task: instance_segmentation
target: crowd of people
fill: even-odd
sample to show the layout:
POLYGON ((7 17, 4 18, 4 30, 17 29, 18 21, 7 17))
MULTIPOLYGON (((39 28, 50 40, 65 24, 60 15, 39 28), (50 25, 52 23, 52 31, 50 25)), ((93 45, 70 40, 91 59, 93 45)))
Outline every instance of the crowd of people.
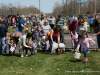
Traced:
MULTIPOLYGON (((19 50, 21 53, 21 57, 24 57, 24 50, 26 51, 25 53, 27 57, 28 55, 28 50, 32 51, 31 52, 31 55, 36 55, 36 49, 38 46, 39 50, 43 50, 49 52, 50 55, 52 50, 53 52, 53 43, 55 42, 59 44, 64 43, 62 44, 66 45, 66 42, 64 36, 64 32, 67 26, 69 30, 70 35, 71 33, 72 49, 73 49, 79 52, 81 52, 81 43, 82 45, 83 51, 85 59, 85 61, 88 61, 86 52, 88 51, 89 54, 89 44, 92 42, 95 44, 97 44, 92 40, 94 39, 90 38, 87 32, 88 24, 86 20, 80 14, 79 17, 73 16, 75 17, 71 16, 68 20, 68 26, 65 21, 60 14, 59 16, 58 14, 58 19, 52 16, 49 18, 44 18, 42 15, 39 21, 38 20, 37 18, 29 20, 29 18, 26 18, 23 14, 20 18, 20 16, 18 13, 17 16, 18 17, 12 18, 12 23, 11 20, 11 16, 8 21, 4 21, 6 20, 1 17, 0 18, 0 55, 5 55, 6 53, 7 47, 7 43, 8 41, 9 49, 9 56, 10 54, 10 57, 12 52, 14 56, 15 54, 15 50, 18 44, 19 46, 19 50), (12 24, 14 30, 12 31, 15 31, 12 35, 11 33, 9 38, 8 39, 8 34, 9 30, 8 29, 11 25, 12 24), (31 28, 28 27, 29 23, 31 26, 31 28), (24 29, 26 30, 24 33, 24 29), (31 31, 31 33, 28 32, 31 31), (15 30, 16 28, 16 31, 15 30), (90 40, 90 43, 89 42, 90 40)), ((99 50, 100 52, 100 25, 97 19, 93 19, 91 16, 89 20, 90 28, 90 32, 93 33, 93 36, 97 36, 97 41, 99 50)), ((64 54, 65 48, 65 47, 60 48, 59 46, 56 50, 55 48, 57 55, 58 53, 58 49, 60 49, 60 55, 63 54, 64 54)))

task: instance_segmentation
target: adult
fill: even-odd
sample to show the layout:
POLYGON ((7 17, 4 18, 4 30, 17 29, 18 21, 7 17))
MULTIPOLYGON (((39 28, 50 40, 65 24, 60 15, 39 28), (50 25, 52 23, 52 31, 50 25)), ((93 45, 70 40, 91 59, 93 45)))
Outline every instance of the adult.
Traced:
MULTIPOLYGON (((0 17, 1 24, 4 24, 7 28, 8 30, 8 26, 7 22, 4 17, 0 17)), ((6 53, 7 47, 7 40, 5 40, 6 46, 4 50, 5 54, 6 53)))
POLYGON ((74 22, 74 19, 72 15, 68 20, 68 24, 70 27, 70 24, 73 20, 74 22))
POLYGON ((1 25, 2 24, 4 24, 7 28, 8 30, 7 20, 6 22, 5 18, 0 16, 1 25), (2 18, 3 18, 3 19, 2 20, 2 18))
POLYGON ((32 37, 36 38, 37 42, 37 46, 38 45, 40 50, 41 50, 40 41, 40 37, 39 32, 40 34, 40 28, 37 22, 38 21, 34 21, 32 29, 32 37))
POLYGON ((41 16, 40 25, 41 27, 44 23, 44 20, 41 16))
POLYGON ((45 20, 44 23, 45 24, 41 26, 41 30, 43 31, 43 36, 47 36, 47 31, 48 33, 51 29, 51 28, 47 20, 45 20))
POLYGON ((24 23, 25 16, 23 14, 22 17, 19 22, 19 32, 20 30, 23 34, 24 33, 23 29, 25 28, 24 23))
POLYGON ((90 28, 90 32, 92 32, 93 24, 93 20, 94 20, 91 16, 89 20, 90 28))
POLYGON ((64 28, 66 25, 64 18, 63 20, 61 16, 62 15, 58 15, 58 19, 56 21, 56 25, 59 25, 62 30, 63 34, 60 35, 60 40, 64 40, 64 28))
MULTIPOLYGON (((76 16, 74 19, 75 20, 71 22, 69 28, 70 34, 71 32, 71 38, 74 34, 75 36, 75 31, 77 24, 78 26, 78 20, 76 16)), ((74 45, 74 39, 72 39, 72 48, 76 47, 74 45)))
POLYGON ((53 28, 54 28, 54 23, 55 19, 52 17, 49 18, 51 19, 48 19, 50 27, 53 28))
POLYGON ((8 40, 8 30, 6 26, 2 24, 1 23, 0 21, 0 55, 3 54, 5 55, 6 53, 6 48, 5 50, 6 46, 6 42, 4 41, 8 40))
POLYGON ((18 26, 19 27, 20 16, 18 13, 16 19, 15 17, 16 23, 16 28, 18 32, 19 30, 18 26))
POLYGON ((9 28, 11 26, 12 18, 12 16, 10 16, 8 21, 9 25, 9 28))
MULTIPOLYGON (((78 36, 78 42, 82 39, 82 35, 83 31, 86 31, 87 33, 87 25, 84 25, 84 20, 82 19, 80 19, 78 25, 76 26, 75 33, 75 37, 77 38, 78 36), (78 35, 77 37, 77 33, 78 31, 78 35)), ((81 52, 81 47, 80 45, 79 51, 81 52)))
POLYGON ((19 39, 20 49, 22 46, 21 57, 25 57, 23 56, 24 52, 24 49, 26 49, 26 56, 28 56, 28 49, 31 48, 29 45, 31 41, 32 34, 30 33, 28 33, 28 34, 20 37, 19 39))
MULTIPOLYGON (((50 42, 49 54, 51 54, 52 48, 52 46, 53 42, 60 43, 60 39, 61 29, 59 26, 54 27, 56 28, 51 29, 50 33, 50 37, 49 44, 50 42)), ((58 49, 56 49, 56 53, 58 54, 58 49)))
POLYGON ((93 21, 95 22, 93 26, 94 26, 94 32, 93 36, 97 36, 97 41, 99 50, 100 52, 100 28, 98 20, 93 21))
POLYGON ((82 15, 79 15, 78 20, 83 19, 84 21, 84 17, 82 17, 82 15))

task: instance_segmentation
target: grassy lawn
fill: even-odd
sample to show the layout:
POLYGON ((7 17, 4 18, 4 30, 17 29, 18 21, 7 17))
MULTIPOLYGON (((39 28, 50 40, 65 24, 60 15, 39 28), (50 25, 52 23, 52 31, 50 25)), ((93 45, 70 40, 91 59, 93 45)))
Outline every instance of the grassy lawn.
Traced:
MULTIPOLYGON (((16 56, 2 56, 1 54, 0 59, 0 75, 100 75, 100 73, 96 72, 94 73, 88 72, 90 73, 84 73, 85 70, 86 71, 100 71, 100 52, 92 51, 88 54, 87 53, 88 58, 88 62, 87 63, 81 58, 84 57, 83 52, 80 59, 79 60, 75 59, 73 54, 75 53, 69 52, 65 52, 65 55, 59 56, 61 55, 56 55, 56 53, 52 53, 52 55, 50 55, 46 53, 38 52, 36 56, 33 55, 33 56, 26 57, 22 58, 21 59, 20 54, 16 54, 16 56), (78 71, 80 72, 77 73, 75 73, 73 72, 72 74, 72 71, 78 71), (71 71, 70 73, 66 72, 67 71, 71 71), (82 74, 82 72, 79 71, 82 71, 84 72, 82 74), (17 72, 19 73, 16 73, 17 72)), ((30 56, 30 53, 29 54, 30 56)))

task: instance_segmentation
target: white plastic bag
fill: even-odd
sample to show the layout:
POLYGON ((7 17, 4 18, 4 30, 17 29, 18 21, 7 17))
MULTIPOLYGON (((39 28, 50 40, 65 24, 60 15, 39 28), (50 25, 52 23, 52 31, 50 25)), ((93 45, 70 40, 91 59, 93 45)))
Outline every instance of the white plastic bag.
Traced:
POLYGON ((65 48, 65 45, 62 43, 61 42, 58 46, 60 47, 58 48, 65 48))
POLYGON ((53 48, 52 46, 53 49, 51 50, 54 50, 58 48, 58 43, 54 42, 53 43, 53 48))
POLYGON ((13 52, 15 51, 15 47, 13 46, 11 46, 10 51, 13 52))
POLYGON ((81 53, 75 52, 75 56, 73 56, 77 59, 80 59, 81 53))
POLYGON ((64 30, 67 30, 68 29, 66 25, 64 28, 64 30))

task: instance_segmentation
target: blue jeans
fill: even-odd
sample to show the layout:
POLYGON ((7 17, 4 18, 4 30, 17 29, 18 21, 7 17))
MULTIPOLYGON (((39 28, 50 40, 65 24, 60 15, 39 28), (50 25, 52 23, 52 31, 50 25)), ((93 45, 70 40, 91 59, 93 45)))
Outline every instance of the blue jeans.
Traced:
POLYGON ((21 54, 24 54, 24 50, 26 50, 25 54, 27 55, 28 53, 28 48, 24 47, 22 43, 22 49, 21 54))
POLYGON ((87 57, 86 50, 87 52, 89 48, 87 47, 83 49, 84 57, 87 57))
POLYGON ((46 47, 46 44, 41 44, 41 48, 45 51, 46 47))
POLYGON ((13 27, 13 31, 17 30, 16 29, 16 27, 13 27))
POLYGON ((99 50, 100 48, 100 35, 97 35, 97 40, 99 50))
POLYGON ((17 31, 19 31, 19 27, 18 29, 19 23, 16 23, 16 27, 17 31))
POLYGON ((90 26, 90 32, 92 32, 93 25, 91 23, 90 26))
POLYGON ((60 35, 60 40, 64 40, 64 29, 62 29, 63 34, 60 35))
POLYGON ((33 55, 33 51, 34 51, 34 55, 36 55, 36 49, 34 47, 32 51, 31 50, 31 55, 33 55))
POLYGON ((24 33, 23 29, 19 29, 19 31, 23 33, 24 35, 24 33))
MULTIPOLYGON (((11 46, 9 46, 9 56, 11 56, 11 51, 10 50, 11 46)), ((14 50, 13 55, 15 55, 15 51, 14 50)))
MULTIPOLYGON (((53 44, 51 40, 49 40, 50 47, 49 48, 49 52, 53 51, 52 50, 52 46, 53 44)), ((58 43, 58 41, 56 39, 54 42, 58 43)), ((56 53, 58 53, 58 47, 56 50, 56 53)))
POLYGON ((5 53, 6 44, 5 40, 6 42, 6 38, 4 37, 0 37, 0 54, 1 54, 5 53))
POLYGON ((5 39, 6 48, 5 46, 4 52, 6 55, 7 45, 7 41, 5 39))
POLYGON ((9 23, 9 28, 11 25, 11 23, 9 23))

